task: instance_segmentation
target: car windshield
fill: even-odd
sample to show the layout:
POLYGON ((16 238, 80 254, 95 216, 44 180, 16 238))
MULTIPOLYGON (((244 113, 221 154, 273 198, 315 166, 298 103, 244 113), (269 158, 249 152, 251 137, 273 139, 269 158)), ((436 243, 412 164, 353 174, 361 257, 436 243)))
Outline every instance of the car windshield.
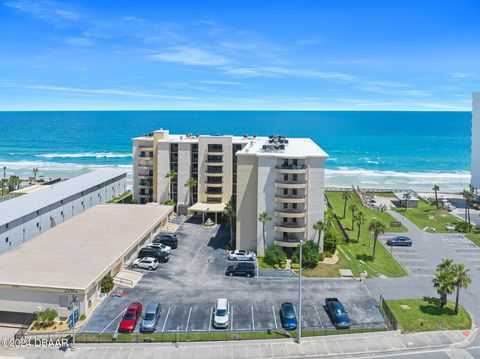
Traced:
POLYGON ((286 317, 284 318, 290 319, 294 319, 295 317, 295 312, 294 314, 293 310, 286 310, 284 316, 286 317))
POLYGON ((146 313, 144 319, 147 320, 154 320, 155 318, 155 314, 153 313, 146 313))
POLYGON ((341 310, 343 309, 338 308, 335 310, 335 314, 338 315, 344 315, 345 313, 345 311, 341 310))
POLYGON ((135 313, 133 311, 129 311, 125 313, 124 318, 126 320, 134 320, 135 318, 135 313))
POLYGON ((227 315, 227 310, 225 309, 217 309, 216 314, 218 316, 222 317, 227 315))

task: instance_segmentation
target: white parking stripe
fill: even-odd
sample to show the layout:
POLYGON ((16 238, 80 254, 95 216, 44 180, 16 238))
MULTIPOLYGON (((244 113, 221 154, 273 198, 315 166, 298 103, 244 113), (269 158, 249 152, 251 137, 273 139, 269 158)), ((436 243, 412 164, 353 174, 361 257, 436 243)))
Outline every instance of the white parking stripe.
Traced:
POLYGON ((314 309, 316 313, 318 319, 320 323, 320 326, 323 328, 324 327, 322 322, 318 311, 316 306, 314 305, 313 304, 314 308, 314 309))
POLYGON ((278 327, 276 318, 275 309, 273 305, 272 307, 272 311, 274 319, 275 327, 275 329, 278 329, 278 327))
POLYGON ((164 332, 166 326, 166 322, 167 323, 170 311, 170 307, 169 306, 167 313, 165 317, 165 320, 162 328, 162 332, 164 332))
POLYGON ((213 312, 214 308, 212 306, 210 314, 209 326, 208 331, 211 331, 211 329, 213 318, 213 312))
POLYGON ((251 310, 252 322, 252 327, 254 331, 255 329, 255 323, 254 319, 253 306, 251 306, 251 310))
POLYGON ((232 306, 231 317, 231 330, 235 329, 234 328, 234 306, 232 306))
MULTIPOLYGON (((107 326, 102 329, 103 330, 99 332, 102 333, 112 324, 122 315, 123 315, 126 310, 126 309, 122 310, 107 326)), ((117 329, 116 331, 118 331, 117 329)), ((118 327, 117 328, 118 330, 118 327)))
POLYGON ((192 307, 190 307, 189 313, 186 325, 185 332, 188 332, 188 329, 191 315, 192 311, 192 307))

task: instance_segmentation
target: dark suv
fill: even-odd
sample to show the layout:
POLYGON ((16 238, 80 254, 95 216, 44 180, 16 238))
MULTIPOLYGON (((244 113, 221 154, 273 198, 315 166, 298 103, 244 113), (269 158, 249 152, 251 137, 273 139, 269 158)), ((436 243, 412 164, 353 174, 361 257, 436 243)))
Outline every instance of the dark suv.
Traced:
POLYGON ((178 246, 178 238, 177 240, 176 236, 168 236, 160 234, 161 235, 157 235, 153 241, 153 243, 160 243, 170 247, 175 250, 178 246))
POLYGON ((159 262, 166 263, 169 261, 169 254, 165 252, 163 252, 156 248, 148 247, 146 247, 141 249, 138 255, 138 258, 151 257, 156 258, 159 262))
POLYGON ((254 277, 255 275, 255 265, 252 263, 248 263, 242 262, 244 263, 239 263, 235 265, 229 265, 226 270, 225 274, 229 276, 241 276, 254 277))

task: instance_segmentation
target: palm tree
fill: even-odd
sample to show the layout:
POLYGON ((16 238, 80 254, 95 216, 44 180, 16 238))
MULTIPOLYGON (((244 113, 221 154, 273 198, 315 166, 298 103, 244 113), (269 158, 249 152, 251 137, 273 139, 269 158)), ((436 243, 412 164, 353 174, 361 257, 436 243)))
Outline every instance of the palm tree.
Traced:
POLYGON ((385 225, 380 221, 375 219, 373 219, 369 224, 368 229, 369 231, 374 232, 374 243, 372 255, 372 262, 375 258, 375 254, 376 246, 378 238, 379 235, 385 233, 386 229, 385 225))
POLYGON ((168 178, 169 184, 169 199, 174 199, 172 198, 173 186, 173 182, 172 182, 177 176, 178 175, 176 171, 174 170, 169 170, 166 174, 165 178, 168 178))
POLYGON ((348 208, 352 213, 352 220, 351 229, 353 232, 354 222, 354 217, 355 213, 358 209, 357 205, 354 203, 352 203, 348 208))
POLYGON ((450 272, 452 269, 453 263, 453 259, 442 259, 441 263, 437 265, 436 270, 439 271, 445 271, 450 272))
POLYGON ((37 180, 37 175, 39 171, 39 167, 36 167, 32 169, 32 174, 33 172, 35 183, 37 180))
POLYGON ((11 175, 9 179, 8 180, 8 184, 11 189, 12 190, 19 189, 19 187, 22 181, 21 181, 20 177, 15 175, 11 175))
POLYGON ((405 211, 407 211, 408 206, 408 202, 411 198, 411 194, 410 192, 406 192, 403 194, 403 198, 405 201, 405 211))
POLYGON ((355 215, 354 219, 357 225, 357 231, 358 229, 357 236, 357 241, 358 243, 360 238, 361 226, 366 222, 366 218, 362 211, 359 211, 355 213, 355 215))
POLYGON ((440 307, 444 307, 447 303, 447 295, 453 293, 454 289, 454 285, 452 273, 450 270, 437 270, 434 279, 432 280, 434 288, 436 288, 437 292, 440 297, 440 307))
POLYGON ((266 239, 265 226, 268 221, 272 220, 272 218, 265 212, 261 212, 258 218, 258 220, 262 223, 263 227, 262 229, 263 237, 263 251, 265 254, 266 246, 266 239))
POLYGON ((344 208, 343 217, 341 218, 345 218, 346 214, 347 204, 348 200, 349 200, 352 198, 352 194, 350 192, 346 191, 342 193, 342 198, 344 201, 344 208))
POLYGON ((454 264, 452 268, 453 276, 453 283, 456 288, 455 314, 458 315, 459 297, 460 287, 465 289, 471 284, 472 280, 471 276, 468 273, 470 270, 466 268, 463 264, 454 264))
POLYGON ((474 197, 472 193, 466 190, 464 190, 462 194, 465 199, 465 222, 471 223, 470 218, 470 200, 474 197))
POLYGON ((2 197, 5 193, 5 190, 9 189, 8 188, 8 179, 6 178, 2 178, 0 182, 2 197))
POLYGON ((229 218, 230 234, 230 246, 233 246, 233 218, 235 215, 235 208, 232 200, 230 199, 226 204, 224 208, 224 214, 229 218))
MULTIPOLYGON (((187 179, 184 185, 184 186, 189 188, 190 198, 190 204, 193 205, 193 191, 197 184, 198 183, 196 179, 192 177, 191 177, 187 179)), ((227 204, 228 206, 228 203, 227 204)))
POLYGON ((313 225, 313 229, 316 231, 318 231, 318 240, 317 245, 319 249, 323 252, 323 242, 321 246, 322 233, 325 227, 325 223, 320 220, 313 225))
POLYGON ((334 215, 331 209, 328 209, 324 214, 324 218, 325 230, 329 229, 333 224, 334 216, 334 215))
POLYGON ((432 189, 435 193, 435 201, 437 209, 439 209, 438 198, 438 192, 440 189, 441 188, 437 185, 434 185, 432 189))

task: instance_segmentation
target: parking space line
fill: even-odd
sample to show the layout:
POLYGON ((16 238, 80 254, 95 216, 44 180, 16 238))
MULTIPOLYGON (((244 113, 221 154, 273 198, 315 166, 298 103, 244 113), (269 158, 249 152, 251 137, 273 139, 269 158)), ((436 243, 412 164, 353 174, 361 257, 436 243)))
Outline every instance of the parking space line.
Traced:
POLYGON ((100 333, 102 333, 111 325, 122 315, 123 315, 126 310, 127 309, 123 309, 109 324, 100 331, 100 333))
POLYGON ((251 310, 252 322, 252 327, 254 331, 255 329, 255 323, 254 319, 253 306, 251 306, 251 310))
POLYGON ((232 306, 231 317, 231 330, 235 329, 234 328, 234 306, 232 306))
POLYGON ((167 323, 170 311, 170 307, 169 306, 167 313, 165 317, 165 320, 162 328, 162 332, 166 331, 165 330, 166 324, 167 323))
POLYGON ((272 307, 272 311, 274 319, 275 327, 275 329, 278 329, 277 320, 276 321, 275 309, 273 305, 272 307))
MULTIPOLYGON (((211 308, 210 315, 209 326, 208 331, 211 331, 211 329, 213 318, 213 312, 214 308, 212 306, 211 308)), ((233 319, 232 320, 233 322, 233 319)))
POLYGON ((191 316, 192 311, 192 307, 190 307, 189 314, 187 320, 185 331, 186 332, 188 332, 188 329, 191 316))
POLYGON ((320 323, 320 326, 323 328, 324 327, 322 322, 318 311, 316 305, 313 305, 315 311, 318 319, 320 323))

